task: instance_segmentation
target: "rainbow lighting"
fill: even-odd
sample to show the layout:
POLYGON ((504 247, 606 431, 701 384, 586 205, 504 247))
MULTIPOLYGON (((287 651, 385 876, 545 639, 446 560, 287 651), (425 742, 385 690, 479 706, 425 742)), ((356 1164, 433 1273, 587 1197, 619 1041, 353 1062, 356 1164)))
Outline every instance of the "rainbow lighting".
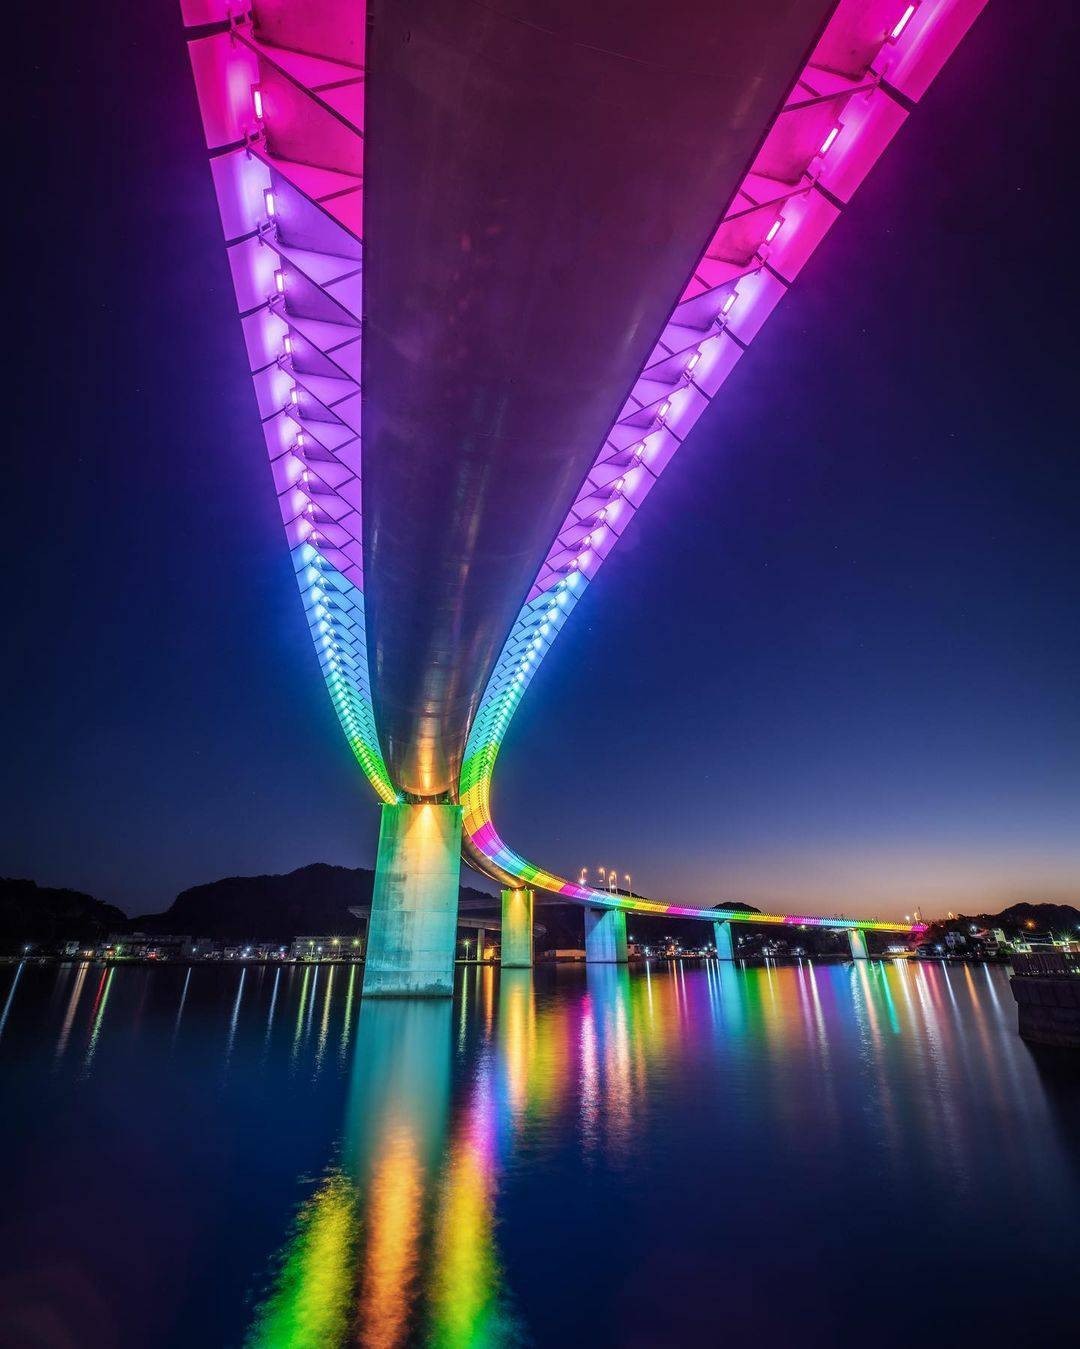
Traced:
POLYGON ((361 349, 365 4, 357 0, 350 24, 327 24, 306 5, 230 4, 225 0, 182 0, 183 22, 190 31, 189 50, 247 354, 279 505, 315 650, 335 709, 351 749, 383 802, 398 800, 379 745, 372 708, 366 639, 362 546, 360 357, 361 349))
MULTIPOLYGON (((193 72, 254 390, 289 548, 320 667, 347 741, 383 803, 402 800, 382 752, 372 702, 365 614, 361 453, 365 60, 366 0, 327 5, 261 0, 180 0, 193 72)), ((500 840, 490 814, 491 779, 506 729, 539 664, 628 522, 764 322, 982 8, 981 0, 840 0, 730 201, 717 203, 718 224, 601 445, 526 598, 485 686, 469 736, 457 794, 464 808, 466 859, 505 883, 538 887, 591 906, 699 918, 903 932, 907 924, 680 907, 579 886, 531 865, 500 840)))
POLYGON ((469 861, 504 883, 541 888, 591 906, 675 916, 897 932, 911 931, 907 924, 695 909, 621 896, 573 883, 532 865, 502 842, 491 819, 492 773, 508 726, 541 662, 628 523, 759 330, 978 15, 986 0, 840 0, 807 62, 778 111, 732 200, 720 207, 715 230, 607 435, 530 589, 486 686, 470 733, 459 785, 469 861))

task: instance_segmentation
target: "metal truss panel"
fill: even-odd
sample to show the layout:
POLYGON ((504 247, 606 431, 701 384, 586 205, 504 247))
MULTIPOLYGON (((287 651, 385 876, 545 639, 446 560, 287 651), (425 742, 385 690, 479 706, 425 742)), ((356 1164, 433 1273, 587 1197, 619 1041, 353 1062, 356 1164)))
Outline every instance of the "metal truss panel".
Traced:
POLYGON ((374 723, 366 642, 362 537, 360 345, 363 252, 360 236, 363 159, 363 1, 257 0, 251 10, 238 15, 210 0, 184 0, 183 13, 188 25, 222 24, 219 31, 194 37, 189 48, 207 144, 215 154, 212 171, 251 374, 280 511, 319 664, 348 742, 381 799, 398 800, 382 756, 374 723))

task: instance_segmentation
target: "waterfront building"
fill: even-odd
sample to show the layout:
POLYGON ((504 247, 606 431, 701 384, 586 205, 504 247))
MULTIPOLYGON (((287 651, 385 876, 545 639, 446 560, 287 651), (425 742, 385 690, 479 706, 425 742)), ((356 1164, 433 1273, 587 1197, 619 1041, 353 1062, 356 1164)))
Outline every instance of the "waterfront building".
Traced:
POLYGON ((288 949, 289 959, 302 962, 338 960, 354 961, 362 959, 363 951, 363 944, 359 936, 321 935, 303 935, 294 938, 288 949))

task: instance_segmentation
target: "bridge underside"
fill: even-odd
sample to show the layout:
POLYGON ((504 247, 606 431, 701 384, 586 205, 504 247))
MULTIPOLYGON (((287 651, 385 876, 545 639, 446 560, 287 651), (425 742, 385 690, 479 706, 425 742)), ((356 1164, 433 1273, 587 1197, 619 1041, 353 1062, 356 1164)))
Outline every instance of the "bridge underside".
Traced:
POLYGON ((582 887, 526 862, 496 834, 489 793, 496 756, 521 697, 574 605, 693 426, 974 19, 985 0, 634 0, 613 7, 549 0, 470 5, 451 0, 181 0, 234 287, 277 496, 320 665, 349 744, 386 807, 379 911, 392 993, 401 950, 438 951, 421 973, 431 989, 446 990, 449 969, 442 947, 456 899, 456 852, 521 895, 537 888, 589 908, 596 931, 619 931, 623 913, 902 932, 905 924, 685 907, 582 887))
POLYGON ((365 98, 364 547, 373 702, 389 776, 402 791, 426 799, 456 792, 469 727, 503 640, 617 407, 621 404, 779 102, 831 9, 833 0, 679 0, 600 6, 573 0, 512 0, 488 7, 451 0, 371 0, 365 98))

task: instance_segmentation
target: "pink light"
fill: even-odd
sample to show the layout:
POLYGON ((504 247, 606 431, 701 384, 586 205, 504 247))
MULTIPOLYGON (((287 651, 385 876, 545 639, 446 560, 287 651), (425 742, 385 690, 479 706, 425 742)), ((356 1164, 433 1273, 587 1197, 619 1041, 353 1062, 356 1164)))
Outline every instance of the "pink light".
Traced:
POLYGON ((765 242, 770 244, 781 228, 783 221, 778 218, 772 225, 765 237, 765 242))
POLYGON ((827 135, 818 152, 821 156, 827 153, 833 143, 838 135, 840 130, 839 126, 834 126, 827 135))
POLYGON ((273 191, 267 188, 264 192, 264 200, 266 212, 269 218, 273 218, 276 214, 276 205, 273 191))
POLYGON ((275 283, 278 294, 284 295, 285 290, 285 281, 284 272, 279 269, 275 271, 275 283))
POLYGON ((726 315, 732 308, 737 298, 737 292, 733 291, 728 295, 723 304, 720 311, 721 315, 726 315))
POLYGON ((899 38, 916 11, 917 5, 913 3, 908 5, 904 13, 893 29, 890 34, 890 40, 894 41, 899 38))
POLYGON ((255 116, 260 123, 263 119, 263 103, 261 89, 257 86, 252 86, 252 98, 255 116))

